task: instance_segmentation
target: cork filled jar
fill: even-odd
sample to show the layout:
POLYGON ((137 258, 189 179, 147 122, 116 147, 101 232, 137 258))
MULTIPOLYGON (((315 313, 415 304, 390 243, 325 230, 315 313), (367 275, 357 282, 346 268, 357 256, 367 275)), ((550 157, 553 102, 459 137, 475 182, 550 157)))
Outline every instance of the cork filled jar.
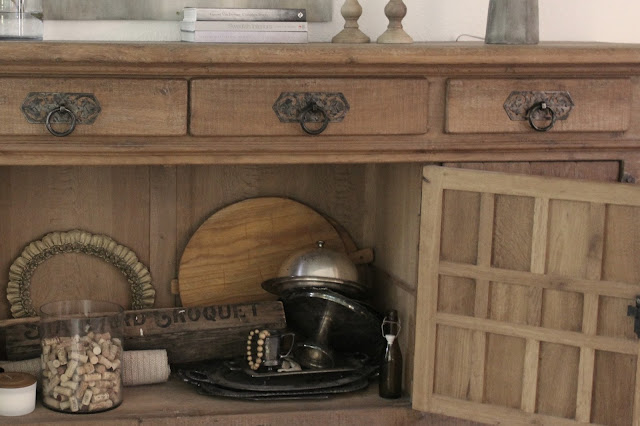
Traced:
POLYGON ((122 403, 122 390, 121 365, 123 333, 123 307, 110 302, 86 300, 73 300, 47 303, 41 307, 40 324, 42 354, 41 359, 42 379, 41 388, 42 404, 48 408, 65 413, 93 413, 113 409, 122 403))

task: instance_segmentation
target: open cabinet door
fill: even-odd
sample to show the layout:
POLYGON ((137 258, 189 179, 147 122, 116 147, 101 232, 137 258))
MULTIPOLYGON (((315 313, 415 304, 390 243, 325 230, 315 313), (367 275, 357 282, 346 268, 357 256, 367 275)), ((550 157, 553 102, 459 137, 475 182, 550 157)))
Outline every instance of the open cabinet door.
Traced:
POLYGON ((628 316, 628 306, 635 312, 636 296, 640 295, 640 187, 626 184, 592 182, 427 166, 424 175, 420 242, 413 389, 413 408, 482 422, 506 424, 563 424, 590 423, 618 425, 639 425, 640 403, 639 343, 634 328, 634 316, 628 316))

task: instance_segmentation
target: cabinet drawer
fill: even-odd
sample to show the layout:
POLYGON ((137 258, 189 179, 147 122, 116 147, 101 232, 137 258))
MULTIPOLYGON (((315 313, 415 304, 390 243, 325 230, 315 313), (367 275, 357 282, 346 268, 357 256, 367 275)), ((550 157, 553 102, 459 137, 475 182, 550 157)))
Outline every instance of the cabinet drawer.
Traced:
POLYGON ((190 132, 197 136, 292 136, 305 134, 298 122, 293 121, 285 122, 281 121, 275 111, 274 105, 283 93, 296 93, 299 99, 305 94, 341 93, 349 108, 341 120, 329 123, 322 135, 383 135, 422 134, 427 131, 427 107, 428 85, 426 79, 298 79, 274 78, 256 79, 204 79, 191 81, 191 109, 190 132))
MULTIPOLYGON (((556 79, 552 80, 540 79, 530 80, 508 79, 453 79, 448 81, 446 101, 446 133, 513 133, 534 132, 527 119, 512 121, 506 111, 509 105, 505 105, 513 92, 539 93, 544 92, 565 92, 569 94, 573 105, 566 118, 558 118, 551 132, 625 132, 629 126, 631 106, 631 82, 627 79, 556 79)), ((513 96, 509 101, 511 108, 520 108, 525 111, 532 107, 526 102, 538 102, 513 96)), ((540 121, 540 126, 544 126, 548 121, 540 121)))
MULTIPOLYGON (((69 137, 79 135, 186 135, 187 107, 187 82, 182 80, 159 80, 56 78, 35 79, 3 78, 0 82, 0 115, 2 119, 0 127, 0 135, 41 135, 48 134, 44 121, 48 109, 56 109, 61 99, 72 104, 66 106, 77 113, 77 125, 69 137), (91 94, 97 103, 90 101, 87 106, 87 98, 78 95, 91 94), (90 117, 83 123, 82 118, 90 117)), ((64 128, 70 123, 71 118, 61 113, 56 119, 69 121, 54 126, 64 128)))

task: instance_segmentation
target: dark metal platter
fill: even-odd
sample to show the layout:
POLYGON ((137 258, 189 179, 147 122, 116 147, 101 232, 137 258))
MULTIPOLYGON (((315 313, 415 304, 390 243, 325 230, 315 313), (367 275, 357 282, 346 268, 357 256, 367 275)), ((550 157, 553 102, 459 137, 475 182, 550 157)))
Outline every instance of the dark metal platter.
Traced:
POLYGON ((331 278, 304 276, 291 276, 289 277, 283 277, 273 278, 265 281, 261 284, 263 289, 270 293, 282 296, 288 293, 303 290, 320 290, 324 289, 333 291, 351 297, 358 298, 362 298, 366 295, 367 287, 360 283, 354 281, 350 281, 331 278))
POLYGON ((291 399, 322 399, 327 398, 331 395, 356 391, 364 389, 369 385, 369 381, 366 377, 341 386, 310 390, 276 391, 252 391, 227 389, 216 385, 205 383, 198 384, 198 393, 211 396, 235 398, 245 399, 259 401, 284 400, 291 399))
POLYGON ((371 363, 378 364, 382 356, 386 343, 381 333, 382 316, 369 306, 361 302, 353 300, 341 294, 325 290, 315 290, 302 290, 284 295, 281 299, 283 303, 288 326, 295 331, 297 335, 301 334, 310 340, 317 336, 320 329, 329 346, 336 352, 347 353, 362 353, 369 357, 371 363))
POLYGON ((205 368, 187 369, 180 370, 180 375, 184 380, 197 384, 208 384, 237 391, 276 392, 303 391, 332 388, 346 385, 372 376, 377 370, 377 366, 367 366, 357 370, 351 371, 328 372, 321 374, 290 376, 252 377, 246 374, 243 369, 229 368, 228 363, 218 362, 205 368))

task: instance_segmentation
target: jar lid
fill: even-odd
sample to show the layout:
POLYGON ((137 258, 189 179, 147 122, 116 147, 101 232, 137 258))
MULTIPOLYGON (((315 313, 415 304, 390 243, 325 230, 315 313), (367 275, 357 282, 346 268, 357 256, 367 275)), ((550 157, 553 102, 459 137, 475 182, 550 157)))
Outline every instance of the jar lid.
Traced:
POLYGON ((33 385, 37 381, 36 377, 31 374, 19 372, 6 372, 4 373, 0 373, 0 389, 24 388, 33 385))

